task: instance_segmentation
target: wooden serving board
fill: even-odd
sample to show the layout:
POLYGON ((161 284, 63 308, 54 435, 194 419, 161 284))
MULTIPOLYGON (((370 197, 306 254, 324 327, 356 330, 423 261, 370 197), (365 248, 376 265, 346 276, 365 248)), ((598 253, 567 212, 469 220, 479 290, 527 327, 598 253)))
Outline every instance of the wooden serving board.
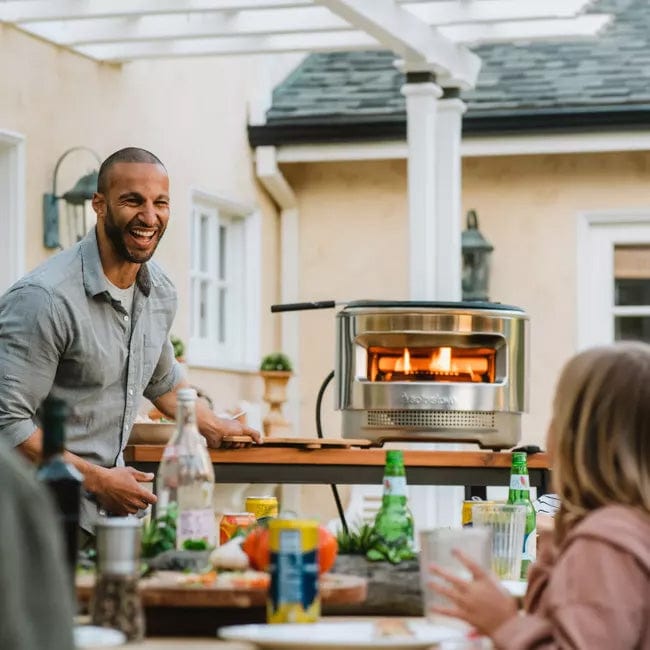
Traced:
MULTIPOLYGON (((334 448, 368 448, 374 445, 370 440, 366 439, 320 438, 275 437, 266 437, 263 443, 263 447, 289 447, 309 449, 334 448)), ((227 444, 240 443, 252 445, 251 439, 247 436, 237 435, 224 436, 223 442, 227 444)))
MULTIPOLYGON (((187 607, 238 608, 261 607, 265 606, 267 590, 263 588, 241 588, 183 584, 178 581, 188 574, 169 571, 160 571, 140 581, 139 585, 143 607, 187 607)), ((325 605, 357 604, 364 601, 367 594, 367 579, 362 577, 327 573, 321 576, 320 581, 321 602, 325 605)), ((94 585, 94 575, 89 574, 76 577, 77 598, 82 602, 88 602, 92 596, 94 585)))

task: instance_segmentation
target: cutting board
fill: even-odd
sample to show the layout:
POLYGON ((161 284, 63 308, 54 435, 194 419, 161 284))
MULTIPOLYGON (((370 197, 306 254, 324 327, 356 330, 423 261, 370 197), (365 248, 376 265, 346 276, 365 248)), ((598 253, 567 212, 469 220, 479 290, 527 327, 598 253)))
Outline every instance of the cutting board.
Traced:
MULTIPOLYGON (((192 607, 237 608, 260 607, 265 606, 267 590, 262 588, 241 588, 180 584, 179 580, 187 575, 180 572, 160 571, 149 577, 141 579, 139 584, 142 602, 145 607, 192 607)), ((342 605, 363 602, 367 594, 367 580, 363 577, 327 573, 320 577, 320 592, 322 604, 342 605)), ((94 585, 94 575, 87 574, 76 577, 77 598, 82 602, 90 601, 94 585)))
MULTIPOLYGON (((373 446, 373 443, 367 439, 320 438, 277 437, 268 437, 264 439, 263 445, 267 447, 291 447, 307 449, 334 448, 351 448, 355 447, 366 448, 373 446)), ((235 443, 252 445, 251 439, 247 436, 235 435, 224 436, 223 442, 227 444, 231 444, 235 443)))

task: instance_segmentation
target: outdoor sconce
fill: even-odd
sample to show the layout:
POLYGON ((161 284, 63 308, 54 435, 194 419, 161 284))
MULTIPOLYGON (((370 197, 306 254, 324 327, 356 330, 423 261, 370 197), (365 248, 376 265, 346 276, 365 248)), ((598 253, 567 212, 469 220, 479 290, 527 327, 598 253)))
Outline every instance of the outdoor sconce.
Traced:
POLYGON ((467 228, 461 233, 462 255, 462 299, 469 301, 488 301, 489 276, 490 268, 490 260, 493 247, 478 229, 478 217, 475 209, 467 212, 467 228))
POLYGON ((54 170, 52 186, 52 192, 43 194, 43 212, 44 246, 48 248, 63 248, 61 241, 63 228, 66 233, 66 244, 71 245, 82 239, 86 233, 86 219, 87 203, 90 202, 97 188, 98 171, 94 170, 81 177, 75 184, 73 188, 61 195, 57 195, 57 177, 60 165, 69 154, 79 151, 85 151, 91 154, 97 161, 97 167, 101 162, 99 156, 89 148, 83 147, 74 147, 64 152, 57 161, 54 170), (65 215, 63 223, 59 217, 59 203, 62 199, 64 203, 65 215))

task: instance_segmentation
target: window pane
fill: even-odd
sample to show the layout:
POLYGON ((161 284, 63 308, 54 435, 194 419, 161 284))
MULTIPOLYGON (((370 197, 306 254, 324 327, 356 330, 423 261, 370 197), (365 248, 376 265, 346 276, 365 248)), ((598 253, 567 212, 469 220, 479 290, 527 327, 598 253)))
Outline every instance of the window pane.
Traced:
POLYGON ((625 317, 615 317, 615 340, 638 340, 650 343, 650 316, 625 316, 625 317))
POLYGON ((629 306, 650 305, 650 279, 615 279, 615 305, 620 306, 629 306))
POLYGON ((220 288, 218 292, 219 294, 219 303, 218 326, 218 341, 221 343, 225 343, 226 339, 226 292, 225 288, 220 288))
POLYGON ((226 260, 227 238, 226 240, 227 233, 227 229, 224 225, 220 225, 219 230, 219 279, 223 281, 226 277, 226 260))
POLYGON ((207 281, 202 281, 200 285, 199 310, 199 338, 207 338, 208 334, 208 290, 209 286, 207 281))
POLYGON ((199 244, 199 260, 198 267, 200 271, 207 272, 208 268, 208 254, 209 232, 209 215, 202 214, 200 218, 200 224, 199 233, 200 237, 199 244))

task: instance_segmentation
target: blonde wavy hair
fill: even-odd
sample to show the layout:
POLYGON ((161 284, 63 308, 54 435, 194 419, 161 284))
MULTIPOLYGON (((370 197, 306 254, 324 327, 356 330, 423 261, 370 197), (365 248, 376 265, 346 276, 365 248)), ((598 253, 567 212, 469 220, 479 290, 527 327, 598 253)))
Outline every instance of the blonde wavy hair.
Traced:
POLYGON ((556 517, 556 533, 559 542, 575 524, 591 511, 609 504, 624 504, 650 513, 650 345, 636 342, 626 342, 589 349, 576 355, 565 365, 557 384, 549 433, 549 449, 553 458, 553 483, 562 505, 556 517))

